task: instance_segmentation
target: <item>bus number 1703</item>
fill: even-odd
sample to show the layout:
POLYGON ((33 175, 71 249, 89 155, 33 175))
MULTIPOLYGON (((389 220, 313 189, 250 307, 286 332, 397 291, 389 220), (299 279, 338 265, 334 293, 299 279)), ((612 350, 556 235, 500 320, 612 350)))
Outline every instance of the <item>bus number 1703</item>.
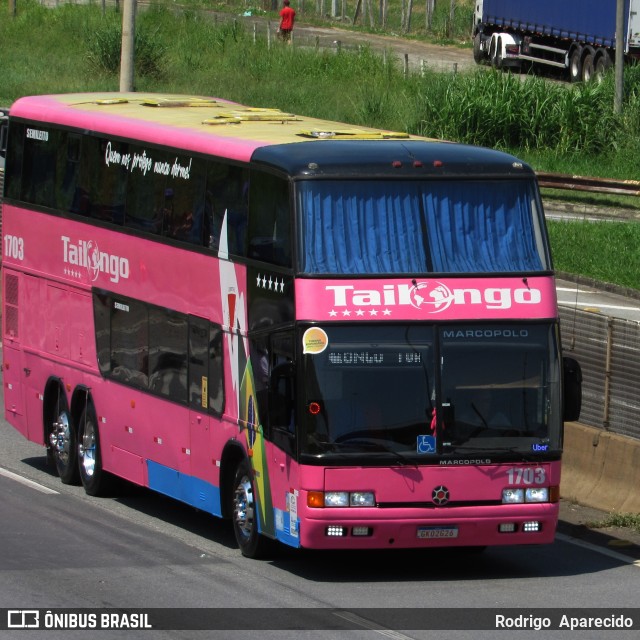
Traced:
POLYGON ((526 485, 537 484, 544 484, 546 479, 545 469, 541 467, 534 468, 528 467, 523 468, 511 468, 507 470, 508 479, 509 485, 518 485, 522 484, 526 485))
POLYGON ((23 238, 10 235, 6 234, 4 238, 4 251, 6 256, 16 259, 20 260, 24 260, 24 242, 23 238))

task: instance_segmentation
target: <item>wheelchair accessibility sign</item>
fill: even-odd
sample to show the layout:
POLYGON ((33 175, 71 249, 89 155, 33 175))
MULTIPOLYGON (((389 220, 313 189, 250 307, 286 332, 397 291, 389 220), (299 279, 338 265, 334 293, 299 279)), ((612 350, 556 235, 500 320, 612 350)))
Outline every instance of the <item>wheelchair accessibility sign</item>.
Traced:
POLYGON ((429 435, 419 435, 417 438, 417 454, 436 454, 436 440, 435 436, 429 435))

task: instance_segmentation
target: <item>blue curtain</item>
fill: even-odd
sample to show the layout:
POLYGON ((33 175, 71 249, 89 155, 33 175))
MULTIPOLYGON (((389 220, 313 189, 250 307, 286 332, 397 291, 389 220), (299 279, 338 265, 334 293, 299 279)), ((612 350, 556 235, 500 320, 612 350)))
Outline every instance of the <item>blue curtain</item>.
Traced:
POLYGON ((302 272, 316 274, 417 274, 429 272, 454 273, 487 273, 543 270, 542 260, 537 243, 531 205, 532 195, 530 184, 524 181, 465 182, 359 181, 306 181, 298 183, 297 200, 300 229, 300 266, 302 272))

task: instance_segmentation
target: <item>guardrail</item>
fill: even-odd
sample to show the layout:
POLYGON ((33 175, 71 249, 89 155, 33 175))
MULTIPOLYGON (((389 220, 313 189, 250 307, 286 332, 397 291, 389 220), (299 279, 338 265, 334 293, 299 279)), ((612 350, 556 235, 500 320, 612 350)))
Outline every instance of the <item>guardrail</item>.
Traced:
POLYGON ((632 180, 622 180, 577 176, 578 175, 559 174, 543 172, 536 172, 538 183, 541 188, 549 188, 602 193, 614 195, 640 196, 640 181, 632 180))

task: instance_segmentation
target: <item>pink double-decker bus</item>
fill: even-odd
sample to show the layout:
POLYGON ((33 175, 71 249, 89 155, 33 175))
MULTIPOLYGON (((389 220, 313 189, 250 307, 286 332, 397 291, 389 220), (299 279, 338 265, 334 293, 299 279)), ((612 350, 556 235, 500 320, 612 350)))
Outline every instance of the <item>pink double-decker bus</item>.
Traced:
POLYGON ((23 97, 10 108, 3 223, 3 370, 6 419, 29 440, 43 444, 63 483, 81 482, 91 496, 109 492, 115 476, 149 488, 231 521, 242 554, 257 558, 271 541, 312 549, 375 549, 552 543, 558 516, 563 420, 577 419, 580 406, 580 371, 577 362, 562 357, 552 263, 535 175, 527 165, 501 152, 308 118, 272 109, 254 109, 212 98, 129 93, 23 97))

